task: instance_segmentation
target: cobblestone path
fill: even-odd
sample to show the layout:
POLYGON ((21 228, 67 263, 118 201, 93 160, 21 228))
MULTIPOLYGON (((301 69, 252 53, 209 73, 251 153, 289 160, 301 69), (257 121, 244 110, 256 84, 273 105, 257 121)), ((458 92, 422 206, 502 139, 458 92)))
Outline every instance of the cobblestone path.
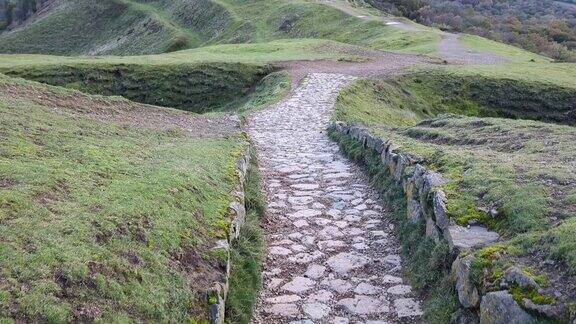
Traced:
POLYGON ((410 286, 401 279, 401 263, 397 241, 391 224, 364 174, 340 153, 337 145, 328 138, 325 131, 329 123, 338 90, 351 81, 351 77, 338 74, 312 74, 293 92, 292 96, 274 107, 255 114, 248 119, 248 131, 258 150, 263 186, 267 196, 266 231, 268 248, 264 266, 264 281, 254 318, 255 323, 359 323, 420 322, 420 303, 414 297, 410 286))

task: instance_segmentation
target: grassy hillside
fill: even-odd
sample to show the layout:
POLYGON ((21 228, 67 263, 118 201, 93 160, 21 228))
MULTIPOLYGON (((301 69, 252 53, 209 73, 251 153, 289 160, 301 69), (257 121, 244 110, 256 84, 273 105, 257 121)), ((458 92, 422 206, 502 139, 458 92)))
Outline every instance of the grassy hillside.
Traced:
POLYGON ((176 64, 159 66, 139 65, 115 65, 98 63, 97 64, 57 65, 35 68, 22 68, 4 71, 7 74, 45 83, 75 89, 94 94, 122 96, 135 101, 150 104, 177 108, 197 112, 203 112, 230 107, 237 104, 237 100, 247 95, 253 87, 270 69, 265 66, 235 63, 187 64, 176 64))
POLYGON ((122 55, 159 53, 217 43, 264 42, 286 38, 323 38, 381 49, 420 53, 432 53, 439 38, 438 34, 430 31, 414 33, 391 26, 386 26, 382 21, 366 21, 347 14, 337 9, 311 1, 295 0, 289 2, 278 0, 257 0, 245 2, 229 0, 168 1, 160 0, 105 0, 96 2, 85 0, 59 0, 60 4, 43 18, 24 28, 0 35, 0 53, 35 53, 68 55, 91 54, 117 54, 122 55))
POLYGON ((80 93, 0 76, 0 164, 0 319, 9 318, 25 321, 60 322, 101 320, 105 322, 134 320, 184 322, 192 318, 205 319, 205 289, 222 269, 218 256, 208 252, 215 239, 225 237, 228 221, 225 215, 234 183, 233 170, 238 153, 244 147, 235 125, 225 117, 203 118, 183 112, 136 104, 123 99, 87 96, 80 93))

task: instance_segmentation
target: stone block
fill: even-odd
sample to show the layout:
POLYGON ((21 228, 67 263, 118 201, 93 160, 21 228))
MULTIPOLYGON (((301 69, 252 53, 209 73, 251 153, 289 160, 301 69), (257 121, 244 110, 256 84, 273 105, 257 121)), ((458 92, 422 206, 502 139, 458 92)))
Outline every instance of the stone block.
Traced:
POLYGON ((472 262, 474 258, 473 254, 468 256, 460 257, 455 260, 452 265, 452 277, 456 284, 456 290, 460 304, 466 308, 478 308, 480 301, 480 296, 478 291, 474 284, 470 279, 470 270, 472 262))
POLYGON ((481 226, 476 226, 464 227, 456 225, 452 225, 443 233, 451 249, 465 250, 469 250, 484 247, 493 243, 499 239, 499 235, 495 232, 489 231, 485 228, 481 226))

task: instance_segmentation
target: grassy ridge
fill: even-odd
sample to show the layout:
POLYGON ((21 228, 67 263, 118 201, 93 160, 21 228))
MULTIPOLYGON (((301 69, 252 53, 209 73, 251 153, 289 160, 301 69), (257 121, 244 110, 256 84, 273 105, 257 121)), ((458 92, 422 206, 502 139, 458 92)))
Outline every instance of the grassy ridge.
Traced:
POLYGON ((465 69, 433 70, 413 73, 405 77, 390 81, 361 81, 342 93, 338 105, 344 108, 337 110, 337 119, 366 123, 376 125, 384 122, 389 125, 402 126, 412 126, 424 119, 447 113, 474 116, 486 116, 531 119, 572 125, 576 124, 576 88, 565 86, 562 82, 548 83, 524 79, 513 79, 490 74, 484 70, 484 74, 471 72, 465 69))
POLYGON ((234 106, 238 99, 247 95, 253 85, 257 83, 269 70, 267 66, 235 63, 176 64, 159 66, 139 65, 116 65, 98 64, 57 65, 32 68, 18 68, 4 71, 6 74, 53 85, 71 88, 93 94, 122 96, 137 102, 168 107, 172 107, 197 112, 202 112, 234 106))
POLYGON ((205 130, 202 138, 189 136, 187 131, 168 121, 164 127, 162 118, 176 118, 196 126, 191 114, 145 106, 144 112, 157 111, 156 119, 151 128, 130 119, 139 117, 130 115, 137 106, 124 100, 85 96, 79 93, 0 77, 0 133, 3 139, 0 146, 0 318, 14 318, 26 321, 64 322, 101 320, 105 322, 136 320, 184 322, 192 318, 201 319, 205 317, 203 286, 211 284, 210 274, 219 273, 221 265, 217 255, 212 255, 208 250, 214 240, 225 236, 228 222, 225 216, 234 182, 233 172, 237 154, 242 148, 242 142, 233 134, 226 138, 205 130), (95 118, 109 112, 114 118, 101 121, 95 118), (66 99, 78 104, 78 108, 69 108, 66 99), (40 93, 44 99, 44 105, 35 100, 40 93))

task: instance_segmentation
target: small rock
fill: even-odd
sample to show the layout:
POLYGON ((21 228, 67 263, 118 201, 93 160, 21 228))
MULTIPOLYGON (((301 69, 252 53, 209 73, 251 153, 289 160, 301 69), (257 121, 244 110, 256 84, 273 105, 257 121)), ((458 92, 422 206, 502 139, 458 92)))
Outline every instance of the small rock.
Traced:
POLYGON ((355 288, 354 292, 360 295, 373 295, 378 293, 382 290, 380 288, 372 285, 368 283, 361 283, 355 288))
POLYGON ((267 298, 266 298, 265 302, 270 303, 276 304, 279 303, 292 303, 301 300, 301 297, 297 295, 283 295, 275 297, 267 298))

